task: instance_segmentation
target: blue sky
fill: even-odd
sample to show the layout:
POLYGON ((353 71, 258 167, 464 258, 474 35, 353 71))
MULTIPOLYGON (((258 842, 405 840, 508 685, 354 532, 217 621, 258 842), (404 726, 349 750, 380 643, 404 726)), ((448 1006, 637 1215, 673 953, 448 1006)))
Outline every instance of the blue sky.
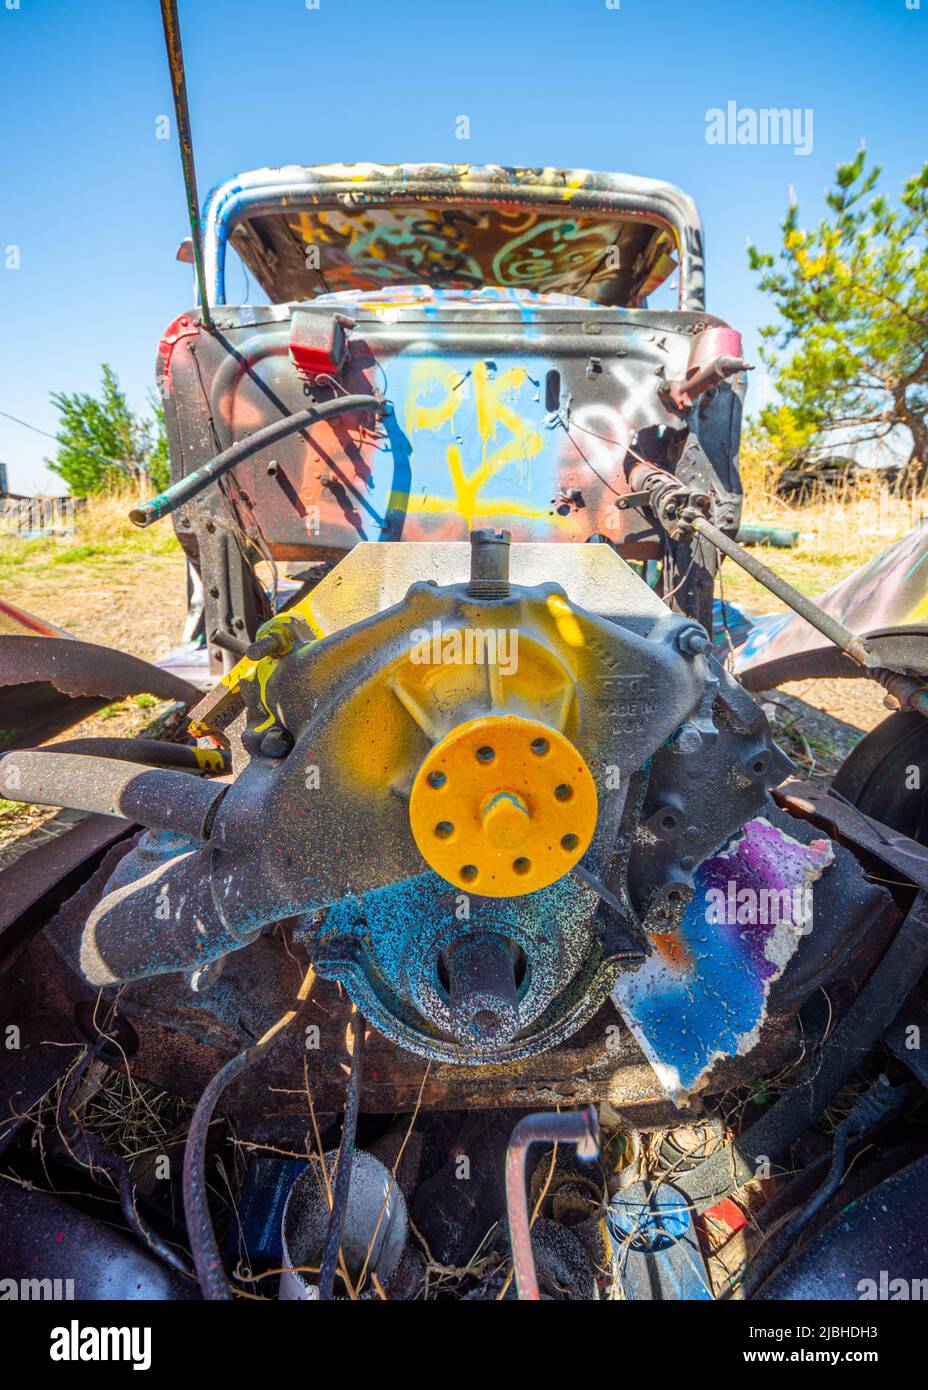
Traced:
MULTIPOLYGON (((746 264, 746 239, 772 249, 791 184, 811 222, 836 163, 852 155, 862 138, 885 169, 885 188, 893 190, 928 157, 923 105, 928 44, 928 0, 805 0, 697 7, 689 0, 569 0, 375 0, 254 0, 179 0, 201 194, 239 169, 289 163, 431 161, 576 166, 646 175, 676 182, 698 200, 706 229, 708 307, 743 330, 750 358, 756 360, 757 328, 770 317, 746 264), (707 145, 706 111, 734 100, 741 107, 812 108, 814 141, 807 157, 784 148, 707 145), (471 140, 455 139, 455 117, 470 117, 471 140)), ((0 0, 0 408, 52 433, 58 424, 49 391, 96 390, 103 361, 113 364, 135 408, 144 407, 161 330, 191 302, 191 271, 174 260, 187 221, 176 140, 155 139, 157 117, 173 112, 157 0, 0 0), (19 247, 20 269, 6 269, 8 246, 19 247)), ((55 443, 0 417, 0 459, 8 462, 12 490, 61 489, 40 463, 55 443)), ((230 265, 229 299, 238 298, 242 270, 230 265)))

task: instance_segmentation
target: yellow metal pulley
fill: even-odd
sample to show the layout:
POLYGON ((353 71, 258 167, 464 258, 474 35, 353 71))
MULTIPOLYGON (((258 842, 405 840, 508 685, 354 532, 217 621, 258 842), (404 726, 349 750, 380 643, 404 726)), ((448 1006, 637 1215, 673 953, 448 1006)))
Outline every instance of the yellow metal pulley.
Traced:
POLYGON ((506 714, 484 716, 460 724, 434 746, 418 770, 410 796, 410 823, 417 846, 429 866, 451 884, 485 896, 518 896, 546 887, 570 871, 586 851, 597 825, 598 801, 595 782, 582 755, 562 733, 538 721, 506 714))

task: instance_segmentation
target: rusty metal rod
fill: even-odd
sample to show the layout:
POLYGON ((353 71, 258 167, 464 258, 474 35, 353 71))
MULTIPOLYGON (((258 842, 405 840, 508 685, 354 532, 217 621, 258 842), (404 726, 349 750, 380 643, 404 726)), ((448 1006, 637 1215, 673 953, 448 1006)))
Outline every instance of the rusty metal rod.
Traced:
POLYGON ((865 641, 824 611, 705 518, 698 515, 691 517, 687 514, 685 518, 692 528, 778 597, 807 622, 842 650, 858 664, 865 667, 871 664, 870 653, 865 641))
POLYGON ((232 1297, 209 1208, 206 1157, 213 1115, 219 1100, 229 1085, 264 1055, 278 1037, 301 1012, 315 982, 315 973, 310 966, 304 975, 293 1006, 253 1044, 229 1060, 211 1079, 200 1098, 191 1121, 184 1150, 182 1187, 185 1219, 197 1277, 204 1299, 229 1301, 232 1297))
POLYGON ((232 769, 231 758, 228 752, 220 749, 205 749, 151 738, 88 737, 63 740, 28 750, 32 752, 71 753, 110 758, 157 767, 204 773, 229 773, 232 769))
POLYGON ((173 92, 177 130, 193 247, 194 260, 200 301, 202 322, 205 328, 212 329, 212 323, 207 294, 204 267, 201 226, 191 128, 187 98, 185 68, 176 0, 160 0, 162 21, 173 92))
POLYGON ((584 1159, 592 1159, 599 1154, 599 1123, 595 1107, 589 1106, 578 1112, 531 1114, 520 1120, 513 1129, 506 1155, 506 1197, 511 1247, 518 1298, 522 1301, 540 1301, 532 1244, 526 1185, 526 1161, 528 1149, 533 1142, 560 1143, 576 1143, 578 1156, 584 1159))
POLYGON ((310 427, 319 421, 358 411, 383 409, 383 401, 373 395, 353 394, 326 401, 277 420, 232 445, 192 472, 171 485, 161 494, 131 510, 129 516, 134 525, 143 529, 172 512, 180 505, 189 501, 228 472, 240 462, 267 446, 277 443, 288 435, 310 427))

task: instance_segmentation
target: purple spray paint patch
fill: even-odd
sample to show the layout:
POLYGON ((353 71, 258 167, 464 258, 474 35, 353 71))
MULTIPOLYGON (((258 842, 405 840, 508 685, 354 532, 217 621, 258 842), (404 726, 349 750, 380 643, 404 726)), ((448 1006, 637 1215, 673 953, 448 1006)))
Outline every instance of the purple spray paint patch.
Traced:
POLYGON ((621 976, 611 996, 669 1093, 675 1099, 698 1087, 719 1057, 747 1053, 755 1044, 766 1013, 770 986, 782 973, 813 921, 812 885, 835 859, 830 841, 818 838, 806 846, 759 817, 746 823, 739 838, 696 870, 695 894, 677 931, 653 940, 654 953, 639 970, 621 976))

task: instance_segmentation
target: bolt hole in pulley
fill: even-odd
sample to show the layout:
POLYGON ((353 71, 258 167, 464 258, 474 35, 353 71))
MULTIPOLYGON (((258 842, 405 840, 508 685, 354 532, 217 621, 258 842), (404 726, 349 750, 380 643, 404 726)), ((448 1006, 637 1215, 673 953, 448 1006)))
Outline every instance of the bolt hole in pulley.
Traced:
POLYGON ((569 873, 588 847, 596 827, 598 800, 594 779, 578 750, 560 731, 535 720, 507 714, 483 716, 460 724, 433 747, 416 774, 410 797, 410 823, 419 850, 429 866, 445 880, 487 896, 517 896, 545 887, 569 873), (437 805, 447 814, 435 817, 437 805), (453 803, 453 820, 446 816, 453 803))

